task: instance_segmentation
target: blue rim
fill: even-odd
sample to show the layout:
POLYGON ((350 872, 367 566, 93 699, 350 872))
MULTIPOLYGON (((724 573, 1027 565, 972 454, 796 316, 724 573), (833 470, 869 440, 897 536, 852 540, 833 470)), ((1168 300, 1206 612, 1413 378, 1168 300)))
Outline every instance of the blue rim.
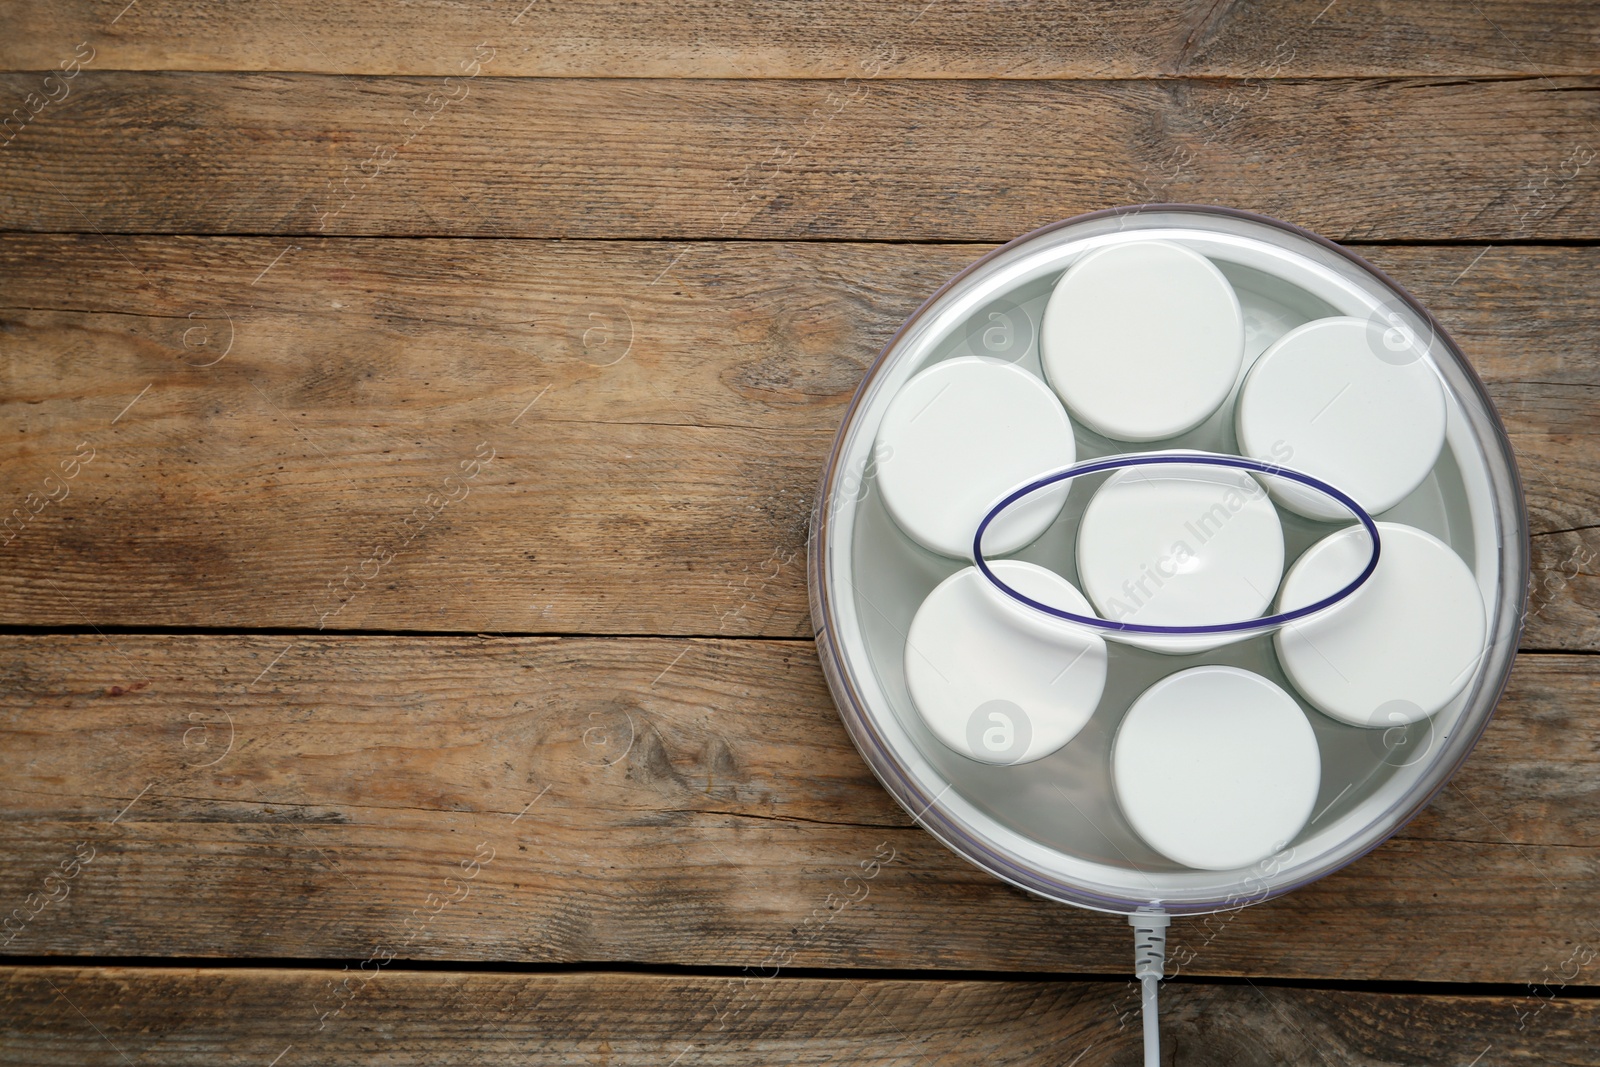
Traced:
POLYGON ((1096 629, 1127 633, 1161 635, 1217 635, 1272 629, 1316 613, 1337 604, 1360 588, 1374 574, 1382 546, 1375 521, 1355 500, 1336 487, 1303 472, 1245 457, 1214 454, 1141 454, 1110 457, 1076 464, 1043 476, 1010 493, 991 508, 978 526, 973 542, 973 558, 987 580, 1008 597, 1055 618, 1096 629), (1353 581, 1332 594, 1312 604, 1283 613, 1233 623, 1193 626, 1172 626, 1118 622, 1072 613, 1033 599, 1004 583, 989 565, 982 548, 984 534, 990 525, 1010 506, 1044 488, 1085 475, 1116 469, 1158 465, 1196 465, 1232 468, 1285 478, 1306 486, 1338 502, 1360 522, 1370 537, 1373 551, 1365 567, 1353 581))

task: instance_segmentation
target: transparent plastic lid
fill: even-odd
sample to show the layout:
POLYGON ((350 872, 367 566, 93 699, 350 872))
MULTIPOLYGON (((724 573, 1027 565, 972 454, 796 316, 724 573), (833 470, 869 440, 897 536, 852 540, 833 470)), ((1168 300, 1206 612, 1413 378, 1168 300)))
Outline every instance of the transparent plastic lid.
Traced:
MULTIPOLYGON (((1454 343, 1415 299, 1363 259, 1312 233, 1262 216, 1222 208, 1158 205, 1098 212, 1045 227, 989 253, 952 279, 906 321, 870 368, 845 415, 827 462, 812 519, 809 594, 819 656, 843 721, 876 776, 916 821, 956 853, 1010 883, 1055 900, 1119 914, 1152 907, 1177 914, 1221 910, 1270 898, 1338 870, 1388 838, 1422 809, 1464 760, 1488 723, 1512 665, 1522 625, 1529 555, 1523 498, 1509 442, 1483 387, 1454 343), (1157 442, 1112 440, 1073 418, 1076 461, 1176 449, 1239 456, 1239 387, 1270 346, 1301 326, 1327 320, 1361 320, 1380 361, 1423 366, 1436 377, 1445 398, 1444 445, 1421 484, 1375 516, 1380 529, 1417 530, 1458 557, 1481 595, 1486 637, 1461 669, 1466 681, 1442 709, 1355 724, 1320 709, 1295 686, 1272 632, 1252 631, 1219 647, 1181 653, 1108 639, 1105 687, 1095 711, 1071 740, 1048 756, 1012 764, 974 759, 936 737, 911 698, 906 676, 907 634, 928 593, 974 561, 936 553, 905 534, 886 507, 876 477, 887 456, 878 439, 891 403, 913 376, 942 361, 976 356, 1003 361, 1049 381, 1040 346, 1046 306, 1066 270, 1093 253, 1150 242, 1166 242, 1205 257, 1231 285, 1243 317, 1244 351, 1238 378, 1221 406, 1194 428, 1157 442), (1163 855, 1137 833, 1118 800, 1111 759, 1119 728, 1138 697, 1167 677, 1208 664, 1243 669, 1292 695, 1314 732, 1321 769, 1310 817, 1294 837, 1248 868, 1199 870, 1163 855)), ((1114 472, 1074 479, 1060 513, 1036 540, 1006 556, 1051 570, 1081 589, 1076 537, 1089 501, 1114 472)), ((1288 485, 1271 487, 1282 528, 1285 572, 1315 545, 1352 524, 1292 498, 1288 485)))

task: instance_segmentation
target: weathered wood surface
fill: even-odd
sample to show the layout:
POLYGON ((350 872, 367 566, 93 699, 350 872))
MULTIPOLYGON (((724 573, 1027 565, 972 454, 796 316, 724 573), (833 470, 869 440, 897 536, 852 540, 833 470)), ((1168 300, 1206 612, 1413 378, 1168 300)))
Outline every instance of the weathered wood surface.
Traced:
MULTIPOLYGON (((9 508, 40 509, 0 551, 0 622, 78 627, 119 625, 808 636, 804 551, 808 508, 844 404, 891 331, 941 282, 987 246, 712 243, 207 239, 0 235, 0 480, 9 508), (86 442, 93 458, 66 482, 61 470, 86 442), (496 457, 461 481, 483 443, 496 457)), ((1600 257, 1595 247, 1368 247, 1361 249, 1432 306, 1483 375, 1518 449, 1532 517, 1535 577, 1526 648, 1600 650, 1600 476, 1589 462, 1600 408, 1600 309, 1592 282, 1600 257)))
POLYGON ((1600 14, 1592 4, 1507 0, 1425 5, 1369 0, 1311 0, 1266 4, 1033 0, 1000 4, 971 0, 861 0, 847 4, 772 0, 734 5, 700 2, 640 6, 609 0, 499 0, 466 4, 441 0, 378 6, 320 4, 304 0, 244 5, 195 0, 130 5, 124 0, 62 0, 49 4, 11 4, 0 15, 0 70, 45 70, 87 39, 102 69, 302 71, 348 74, 455 75, 458 59, 486 40, 504 56, 497 73, 547 77, 857 77, 877 65, 899 77, 946 78, 1154 77, 1180 74, 1227 77, 1441 74, 1484 75, 1600 73, 1600 14))
POLYGON ((1599 780, 1600 490, 1596 472, 1600 5, 1492 0, 1462 4, 915 0, 741 5, 425 0, 392 5, 65 0, 0 9, 0 490, 26 516, 0 534, 1 955, 86 964, 0 968, 0 1063, 420 1062, 1137 1064, 1141 1053, 1128 983, 1015 979, 1126 973, 1126 926, 1028 897, 963 864, 916 827, 875 783, 841 728, 806 637, 804 523, 829 439, 867 363, 908 311, 990 243, 1084 210, 1150 200, 1232 203, 1290 219, 1361 248, 1438 312, 1485 379, 1521 459, 1534 533, 1532 616, 1508 694, 1472 760, 1427 811, 1369 858, 1279 902, 1173 927, 1168 970, 1229 979, 1384 980, 1386 992, 1177 982, 1163 991, 1167 1057, 1186 1064, 1595 1063, 1599 780), (824 978, 584 972, 583 965, 837 969, 824 978), (92 967, 91 963, 233 956, 255 961, 238 969, 92 967), (1405 991, 1409 981, 1500 983, 1471 997, 1405 991), (285 631, 130 635, 123 627, 285 631), (346 973, 269 964, 348 959, 346 973), (865 968, 923 970, 918 982, 864 974, 865 968))
MULTIPOLYGON (((439 1064, 443 1063, 644 1065, 851 1064, 869 1066, 1018 1064, 1135 1065, 1142 1063, 1137 1008, 1128 983, 780 978, 771 981, 594 973, 531 975, 385 970, 372 978, 306 969, 261 970, 53 967, 0 970, 0 1064, 213 1064, 224 1047, 240 1062, 296 1067, 306 1064, 439 1064)), ((1593 1036, 1600 1023, 1600 1002, 1548 998, 1545 989, 1525 996, 1408 996, 1264 986, 1174 985, 1163 991, 1163 1042, 1187 1067, 1281 1067, 1292 1064, 1362 1067, 1386 1064, 1600 1063, 1593 1036)))
MULTIPOLYGON (((1128 929, 1118 920, 1033 899, 964 864, 917 828, 877 785, 843 731, 808 643, 606 638, 90 636, 9 637, 0 642, 0 787, 8 817, 0 826, 0 901, 31 902, 7 927, 8 954, 363 958, 381 945, 402 959, 986 969, 1114 974, 1127 969, 1128 929)), ((1580 943, 1595 943, 1600 757, 1591 720, 1600 673, 1592 656, 1531 655, 1520 659, 1507 699, 1460 778, 1394 840, 1344 871, 1283 899, 1219 918, 1176 923, 1169 954, 1183 974, 1497 982, 1539 981, 1580 943)))
POLYGON ((72 81, 46 86, 39 72, 0 75, 0 98, 27 103, 23 124, 0 152, 0 228, 37 231, 566 237, 1001 240, 1085 210, 1154 200, 1240 204, 1311 227, 1333 239, 1485 240, 1594 238, 1600 210, 1594 77, 1484 81, 1462 79, 1079 81, 521 79, 496 77, 497 52, 462 55, 478 76, 452 80, 264 73, 160 73, 81 70, 72 81))

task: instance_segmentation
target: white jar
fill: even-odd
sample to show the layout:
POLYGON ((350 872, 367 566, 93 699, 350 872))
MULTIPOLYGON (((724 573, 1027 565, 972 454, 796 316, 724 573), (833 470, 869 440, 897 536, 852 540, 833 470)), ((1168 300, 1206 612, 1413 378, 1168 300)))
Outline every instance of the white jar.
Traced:
POLYGON ((1170 241, 1142 241, 1111 245, 1085 255, 1065 272, 1048 300, 1041 328, 1041 360, 1046 377, 1076 419, 1103 436, 1124 441, 1152 441, 1171 437, 1197 426, 1218 409, 1236 384, 1244 352, 1244 323, 1239 301, 1227 278, 1205 256, 1170 241))
MULTIPOLYGON (((1163 464, 1123 469, 1106 480, 1093 496, 1081 520, 1076 544, 1080 583, 1102 618, 1116 622, 1174 626, 1196 626, 1247 621, 1265 615, 1276 593, 1285 561, 1281 521, 1267 493, 1251 475, 1237 469, 1163 464)), ((1106 631, 1106 638, 1161 652, 1187 654, 1243 640, 1253 635, 1150 635, 1106 631)))
MULTIPOLYGON (((1001 494, 1040 473, 1075 462, 1076 446, 1070 419, 1048 386, 1031 372, 998 360, 969 356, 941 361, 915 375, 896 395, 885 414, 877 438, 877 477, 886 508, 899 527, 922 546, 946 556, 971 559, 972 539, 987 510, 1001 494)), ((1036 539, 1058 515, 1066 496, 1067 486, 1041 492, 1010 511, 987 531, 985 549, 998 555, 1014 551, 1036 539)))
MULTIPOLYGON (((1088 629, 1031 615, 1005 601, 975 567, 968 567, 940 583, 922 603, 908 630, 904 665, 906 681, 914 706, 932 733, 949 748, 979 762, 1008 765, 1031 762, 1058 750, 1080 731, 1100 702, 1106 678, 1107 654, 1103 640, 1088 629)), ((1029 597, 1078 613, 1090 614, 1089 604, 1071 583, 1055 573, 1024 561, 1002 560, 989 564, 1002 579, 1029 597)))
POLYGON ((1132 705, 1117 731, 1112 756, 1112 774, 1118 803, 1137 834, 1157 852, 1187 867, 1209 870, 1236 870, 1271 856, 1296 837, 1310 817, 1320 784, 1321 758, 1315 734, 1296 700, 1268 679, 1236 667, 1209 664, 1170 675, 1147 689, 1132 705))
MULTIPOLYGON (((1442 387, 1431 365, 1410 349, 1395 350, 1386 345, 1379 325, 1350 316, 1313 320, 1290 331, 1266 350, 1247 374, 1234 415, 1240 452, 1310 474, 1343 490, 1372 515, 1391 509, 1420 485, 1435 465, 1445 440, 1446 412, 1442 387)), ((1275 498, 1286 507, 1313 519, 1335 520, 1346 514, 1336 502, 1284 479, 1268 482, 1275 498)))
MULTIPOLYGON (((1352 725, 1386 729, 1431 716, 1447 705, 1475 674, 1487 646, 1485 610, 1477 582, 1466 564, 1449 546, 1424 531, 1396 523, 1379 522, 1380 554, 1377 568, 1365 584, 1340 604, 1307 620, 1286 625, 1274 638, 1279 659, 1292 684, 1310 703, 1333 718, 1352 725)), ((1305 551, 1290 569, 1281 589, 1279 610, 1292 610, 1324 598, 1355 578, 1370 558, 1370 541, 1362 527, 1351 527, 1325 538, 1305 551)))

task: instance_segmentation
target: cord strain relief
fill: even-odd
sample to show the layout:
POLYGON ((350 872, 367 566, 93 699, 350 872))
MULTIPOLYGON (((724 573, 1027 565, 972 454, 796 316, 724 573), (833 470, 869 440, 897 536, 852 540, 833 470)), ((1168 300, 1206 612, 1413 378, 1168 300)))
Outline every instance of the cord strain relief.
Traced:
POLYGON ((1171 919, 1163 912, 1142 910, 1129 916, 1128 921, 1135 931, 1134 973, 1138 979, 1153 978, 1158 980, 1163 977, 1165 952, 1166 931, 1171 919))

